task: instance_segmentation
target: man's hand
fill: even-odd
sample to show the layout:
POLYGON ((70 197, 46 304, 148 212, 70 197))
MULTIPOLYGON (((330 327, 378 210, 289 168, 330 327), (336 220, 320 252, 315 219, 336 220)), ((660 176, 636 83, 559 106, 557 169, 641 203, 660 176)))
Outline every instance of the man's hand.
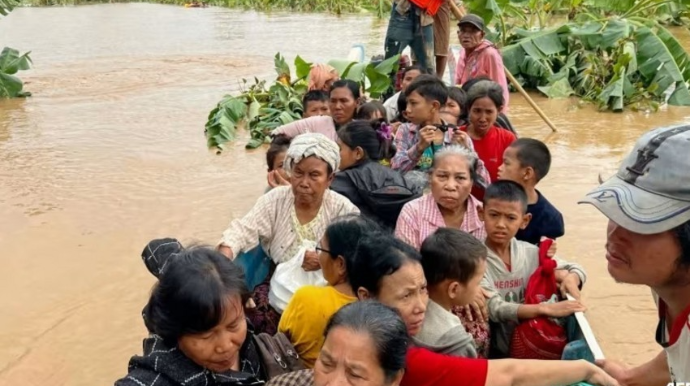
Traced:
POLYGON ((584 312, 587 308, 578 301, 560 301, 562 302, 552 303, 547 304, 545 303, 540 305, 540 314, 549 317, 560 318, 569 316, 577 312, 584 312))

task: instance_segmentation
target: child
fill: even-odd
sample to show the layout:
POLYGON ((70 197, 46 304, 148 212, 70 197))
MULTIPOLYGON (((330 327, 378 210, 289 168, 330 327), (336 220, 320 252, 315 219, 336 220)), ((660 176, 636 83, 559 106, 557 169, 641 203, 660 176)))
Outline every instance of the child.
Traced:
POLYGON ((551 157, 548 147, 541 141, 529 138, 520 138, 511 144, 504 152, 502 164, 499 168, 498 179, 514 181, 519 184, 525 189, 528 200, 527 212, 531 215, 531 219, 527 227, 518 231, 516 239, 538 245, 542 237, 554 239, 564 235, 564 222, 561 214, 536 188, 537 184, 546 176, 550 169, 551 157))
POLYGON ((313 90, 307 92, 303 97, 302 101, 303 105, 303 113, 302 117, 306 118, 314 116, 324 115, 328 116, 330 115, 330 111, 328 103, 329 97, 328 93, 326 91, 318 90, 313 90))
MULTIPOLYGON (((527 195, 520 185, 512 181, 498 181, 487 187, 483 201, 484 207, 478 211, 485 224, 487 235, 485 243, 488 249, 487 269, 481 286, 490 294, 488 304, 490 321, 499 323, 492 331, 492 357, 506 357, 509 352, 513 329, 519 321, 545 316, 558 318, 568 316, 585 309, 579 301, 564 301, 556 303, 533 305, 524 305, 524 291, 530 277, 538 267, 538 247, 514 238, 518 231, 526 227, 531 217, 527 212, 527 195)), ((570 263, 554 258, 557 263, 557 276, 562 294, 569 293, 579 299, 579 288, 586 280, 585 270, 578 264, 570 263)))
POLYGON ((355 119, 366 120, 372 121, 377 120, 383 119, 388 123, 387 117, 386 110, 384 106, 379 100, 373 100, 364 104, 359 106, 355 115, 355 119))
POLYGON ((449 87, 448 92, 449 97, 444 107, 442 108, 442 112, 450 114, 455 118, 451 119, 456 122, 456 126, 463 112, 462 110, 466 103, 467 96, 464 90, 460 88, 456 87, 449 87))
POLYGON ((266 154, 266 160, 268 168, 268 172, 267 179, 269 186, 266 190, 266 192, 270 191, 273 188, 278 186, 287 184, 289 181, 289 177, 283 167, 284 160, 291 141, 286 135, 276 135, 273 139, 266 154))
POLYGON ((419 75, 428 74, 428 71, 423 67, 419 65, 408 66, 404 71, 401 90, 385 101, 383 105, 386 108, 388 121, 393 121, 398 115, 405 110, 400 108, 398 101, 401 95, 404 95, 406 89, 419 75))
POLYGON ((439 228, 423 242, 421 247, 422 265, 427 282, 430 299, 421 331, 413 339, 415 344, 441 354, 474 358, 478 356, 473 338, 465 329, 459 318, 450 309, 467 305, 473 301, 481 289, 480 285, 486 269, 487 248, 480 241, 468 233, 452 228, 439 228))

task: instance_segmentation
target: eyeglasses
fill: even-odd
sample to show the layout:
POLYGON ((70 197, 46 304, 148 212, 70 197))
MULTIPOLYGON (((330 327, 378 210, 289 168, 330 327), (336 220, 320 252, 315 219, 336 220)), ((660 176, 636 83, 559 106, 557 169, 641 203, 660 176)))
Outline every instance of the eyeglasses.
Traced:
POLYGON ((329 254, 331 254, 331 251, 321 248, 321 246, 320 245, 315 248, 315 250, 318 252, 323 252, 329 254))

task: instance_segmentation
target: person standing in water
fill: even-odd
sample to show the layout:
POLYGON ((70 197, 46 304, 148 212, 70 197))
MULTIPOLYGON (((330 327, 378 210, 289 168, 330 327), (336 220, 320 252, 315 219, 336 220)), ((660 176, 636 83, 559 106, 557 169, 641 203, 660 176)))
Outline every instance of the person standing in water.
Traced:
POLYGON ((455 76, 455 83, 461 85, 472 78, 476 78, 480 76, 486 76, 500 85, 503 91, 504 104, 503 109, 504 113, 508 111, 509 93, 507 81, 505 74, 501 53, 495 45, 485 38, 485 25, 482 18, 473 14, 468 14, 459 21, 458 26, 458 37, 463 48, 457 64, 455 76))
POLYGON ((656 332, 656 339, 663 350, 650 361, 634 368, 628 368, 614 361, 606 360, 599 363, 602 368, 619 381, 622 386, 642 385, 649 386, 664 386, 672 384, 689 384, 690 380, 690 181, 688 149, 690 149, 690 124, 656 129, 645 133, 637 142, 633 150, 623 162, 616 175, 589 193, 581 203, 592 204, 609 219, 607 230, 606 255, 609 273, 617 282, 630 284, 645 285, 651 288, 659 310, 659 322, 656 332))
POLYGON ((418 63, 422 66, 430 73, 435 72, 434 55, 433 17, 429 15, 422 9, 418 7, 409 0, 397 0, 393 3, 391 14, 385 39, 385 58, 387 59, 402 53, 409 45, 418 63))

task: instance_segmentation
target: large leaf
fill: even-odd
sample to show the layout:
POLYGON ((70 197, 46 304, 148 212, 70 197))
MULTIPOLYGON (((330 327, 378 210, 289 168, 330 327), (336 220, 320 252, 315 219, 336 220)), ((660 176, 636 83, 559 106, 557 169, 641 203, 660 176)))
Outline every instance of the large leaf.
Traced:
POLYGON ((284 76, 288 76, 289 78, 290 73, 290 69, 288 65, 283 56, 279 53, 277 53, 274 58, 274 62, 275 70, 278 75, 278 77, 284 76))
POLYGON ((0 0, 0 15, 5 16, 10 12, 17 6, 21 5, 21 0, 0 0))
POLYGON ((657 26, 653 29, 646 26, 641 26, 636 30, 638 70, 645 79, 653 85, 658 84, 656 95, 661 96, 672 84, 676 87, 668 101, 670 105, 690 106, 690 92, 688 88, 690 59, 677 41, 665 28, 657 26))
POLYGON ((305 61, 298 55, 295 59, 294 63, 296 72, 296 75, 298 79, 303 79, 307 77, 308 76, 311 69, 312 63, 308 63, 305 61))
POLYGON ((578 37, 582 42, 585 48, 590 50, 611 48, 617 46, 621 40, 629 38, 633 29, 629 22, 625 20, 616 19, 612 19, 605 22, 596 21, 583 24, 584 25, 571 26, 570 31, 570 35, 578 37))
POLYGON ((389 75, 394 73, 398 71, 399 67, 400 55, 396 55, 383 61, 377 65, 374 69, 380 74, 385 75, 389 75))
POLYGON ((21 92, 23 87, 22 81, 14 75, 6 74, 0 72, 0 98, 13 98, 21 96, 21 92))
POLYGON ((503 9, 509 5, 509 0, 472 0, 465 3, 466 7, 468 8, 469 12, 477 15, 483 18, 485 23, 487 25, 496 17, 503 14, 503 9))
POLYGON ((542 78, 545 83, 553 73, 549 59, 553 55, 565 53, 566 49, 561 43, 560 34, 569 31, 567 26, 547 29, 537 32, 521 31, 523 38, 516 42, 503 48, 502 54, 504 65, 513 75, 524 74, 534 78, 542 78))
POLYGON ((365 71, 368 65, 367 63, 356 63, 349 67, 349 68, 346 72, 342 77, 346 79, 352 80, 359 83, 363 83, 365 76, 365 71))
POLYGON ((373 66, 368 66, 366 72, 367 78, 369 82, 369 87, 366 91, 369 93, 372 98, 378 98, 390 88, 392 83, 389 75, 385 75, 376 70, 373 66))
POLYGON ((344 59, 336 59, 329 61, 328 64, 336 69, 341 78, 345 77, 347 73, 351 66, 353 66, 356 62, 351 61, 344 59))
POLYGON ((538 89, 543 93, 550 98, 565 98, 575 94, 567 78, 564 77, 558 80, 547 86, 539 86, 538 89))

